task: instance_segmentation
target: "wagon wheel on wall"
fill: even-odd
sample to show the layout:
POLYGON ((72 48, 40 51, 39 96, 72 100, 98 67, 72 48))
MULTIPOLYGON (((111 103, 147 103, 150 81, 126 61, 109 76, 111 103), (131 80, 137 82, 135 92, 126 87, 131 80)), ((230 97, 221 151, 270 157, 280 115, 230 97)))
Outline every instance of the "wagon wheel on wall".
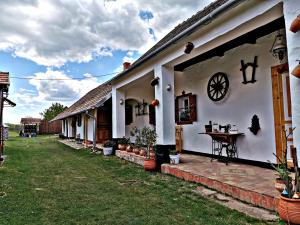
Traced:
POLYGON ((219 73, 214 74, 209 80, 207 88, 207 93, 209 98, 213 101, 219 101, 223 99, 227 93, 228 91, 229 86, 229 82, 228 78, 226 74, 221 72, 217 72, 219 73))

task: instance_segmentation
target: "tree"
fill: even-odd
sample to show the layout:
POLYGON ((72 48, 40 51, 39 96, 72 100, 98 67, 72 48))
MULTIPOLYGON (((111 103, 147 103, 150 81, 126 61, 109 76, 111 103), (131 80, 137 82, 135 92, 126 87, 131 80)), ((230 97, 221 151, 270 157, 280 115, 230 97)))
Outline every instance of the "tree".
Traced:
POLYGON ((52 120, 55 117, 66 109, 67 109, 67 107, 62 105, 63 104, 57 103, 52 103, 52 104, 49 108, 44 110, 45 111, 40 114, 42 114, 44 119, 48 121, 52 120))

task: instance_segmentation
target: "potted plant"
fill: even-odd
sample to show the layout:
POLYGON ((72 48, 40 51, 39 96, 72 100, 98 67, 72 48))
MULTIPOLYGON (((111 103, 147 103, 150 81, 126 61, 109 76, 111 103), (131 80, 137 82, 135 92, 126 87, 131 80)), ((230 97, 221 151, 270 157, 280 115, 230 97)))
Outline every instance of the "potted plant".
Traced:
POLYGON ((0 168, 4 163, 4 158, 0 156, 0 168))
POLYGON ((170 150, 170 163, 173 164, 179 164, 180 158, 180 154, 175 150, 170 150))
POLYGON ((282 179, 285 185, 283 192, 281 194, 278 205, 278 212, 281 219, 291 224, 300 224, 300 200, 299 196, 300 190, 300 171, 298 165, 297 155, 296 152, 296 148, 292 148, 291 150, 294 166, 295 173, 294 180, 291 176, 287 166, 287 141, 288 137, 292 134, 295 128, 294 127, 288 135, 286 130, 284 130, 285 144, 285 148, 283 151, 281 159, 276 156, 280 164, 280 167, 275 168, 278 173, 280 179, 282 179))
POLYGON ((156 165, 154 148, 156 141, 157 135, 154 129, 153 129, 149 127, 144 127, 141 131, 141 138, 142 144, 146 147, 145 151, 144 168, 147 171, 152 171, 156 169, 156 165))
POLYGON ((138 127, 133 127, 130 133, 131 133, 131 136, 135 137, 135 141, 133 149, 133 152, 138 155, 140 154, 141 148, 143 144, 142 141, 141 137, 141 133, 140 129, 136 128, 138 127))
POLYGON ((103 153, 105 156, 112 155, 113 150, 113 146, 116 144, 112 141, 110 140, 107 140, 103 145, 103 153))
POLYGON ((127 153, 128 152, 132 152, 133 151, 133 147, 131 143, 129 143, 126 148, 127 153))
POLYGON ((118 141, 118 149, 122 151, 125 151, 127 147, 127 146, 129 143, 129 138, 127 138, 123 137, 122 139, 121 137, 118 141))
POLYGON ((190 119, 189 110, 186 109, 180 113, 180 121, 188 121, 190 119))

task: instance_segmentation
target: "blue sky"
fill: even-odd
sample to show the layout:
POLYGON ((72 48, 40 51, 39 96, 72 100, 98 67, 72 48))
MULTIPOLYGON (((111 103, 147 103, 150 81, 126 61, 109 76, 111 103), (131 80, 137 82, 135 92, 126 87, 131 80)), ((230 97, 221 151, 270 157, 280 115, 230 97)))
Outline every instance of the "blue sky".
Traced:
POLYGON ((13 108, 6 108, 4 112, 4 122, 19 123, 21 117, 41 117, 39 113, 50 106, 54 102, 59 102, 65 105, 69 106, 93 88, 114 76, 112 75, 105 75, 121 71, 123 61, 133 62, 168 32, 179 23, 191 16, 210 2, 210 0, 197 1, 191 0, 168 0, 164 1, 148 0, 131 1, 127 0, 68 0, 64 1, 54 0, 13 0, 0 2, 0 7, 2 11, 0 15, 0 71, 10 72, 11 84, 9 92, 9 98, 18 104, 13 108), (83 77, 87 78, 82 80, 75 79, 83 77), (27 79, 18 79, 13 77, 25 78, 27 79), (39 80, 41 79, 53 79, 51 80, 39 80), (54 79, 66 79, 64 80, 52 80, 54 79))

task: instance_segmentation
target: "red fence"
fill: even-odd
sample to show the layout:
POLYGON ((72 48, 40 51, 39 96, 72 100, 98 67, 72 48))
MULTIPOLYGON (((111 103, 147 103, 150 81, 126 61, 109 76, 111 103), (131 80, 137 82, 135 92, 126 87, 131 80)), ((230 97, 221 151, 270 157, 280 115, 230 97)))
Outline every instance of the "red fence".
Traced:
POLYGON ((50 122, 46 120, 42 120, 40 125, 39 128, 39 134, 58 134, 62 132, 62 122, 60 120, 56 121, 50 123, 50 122))

